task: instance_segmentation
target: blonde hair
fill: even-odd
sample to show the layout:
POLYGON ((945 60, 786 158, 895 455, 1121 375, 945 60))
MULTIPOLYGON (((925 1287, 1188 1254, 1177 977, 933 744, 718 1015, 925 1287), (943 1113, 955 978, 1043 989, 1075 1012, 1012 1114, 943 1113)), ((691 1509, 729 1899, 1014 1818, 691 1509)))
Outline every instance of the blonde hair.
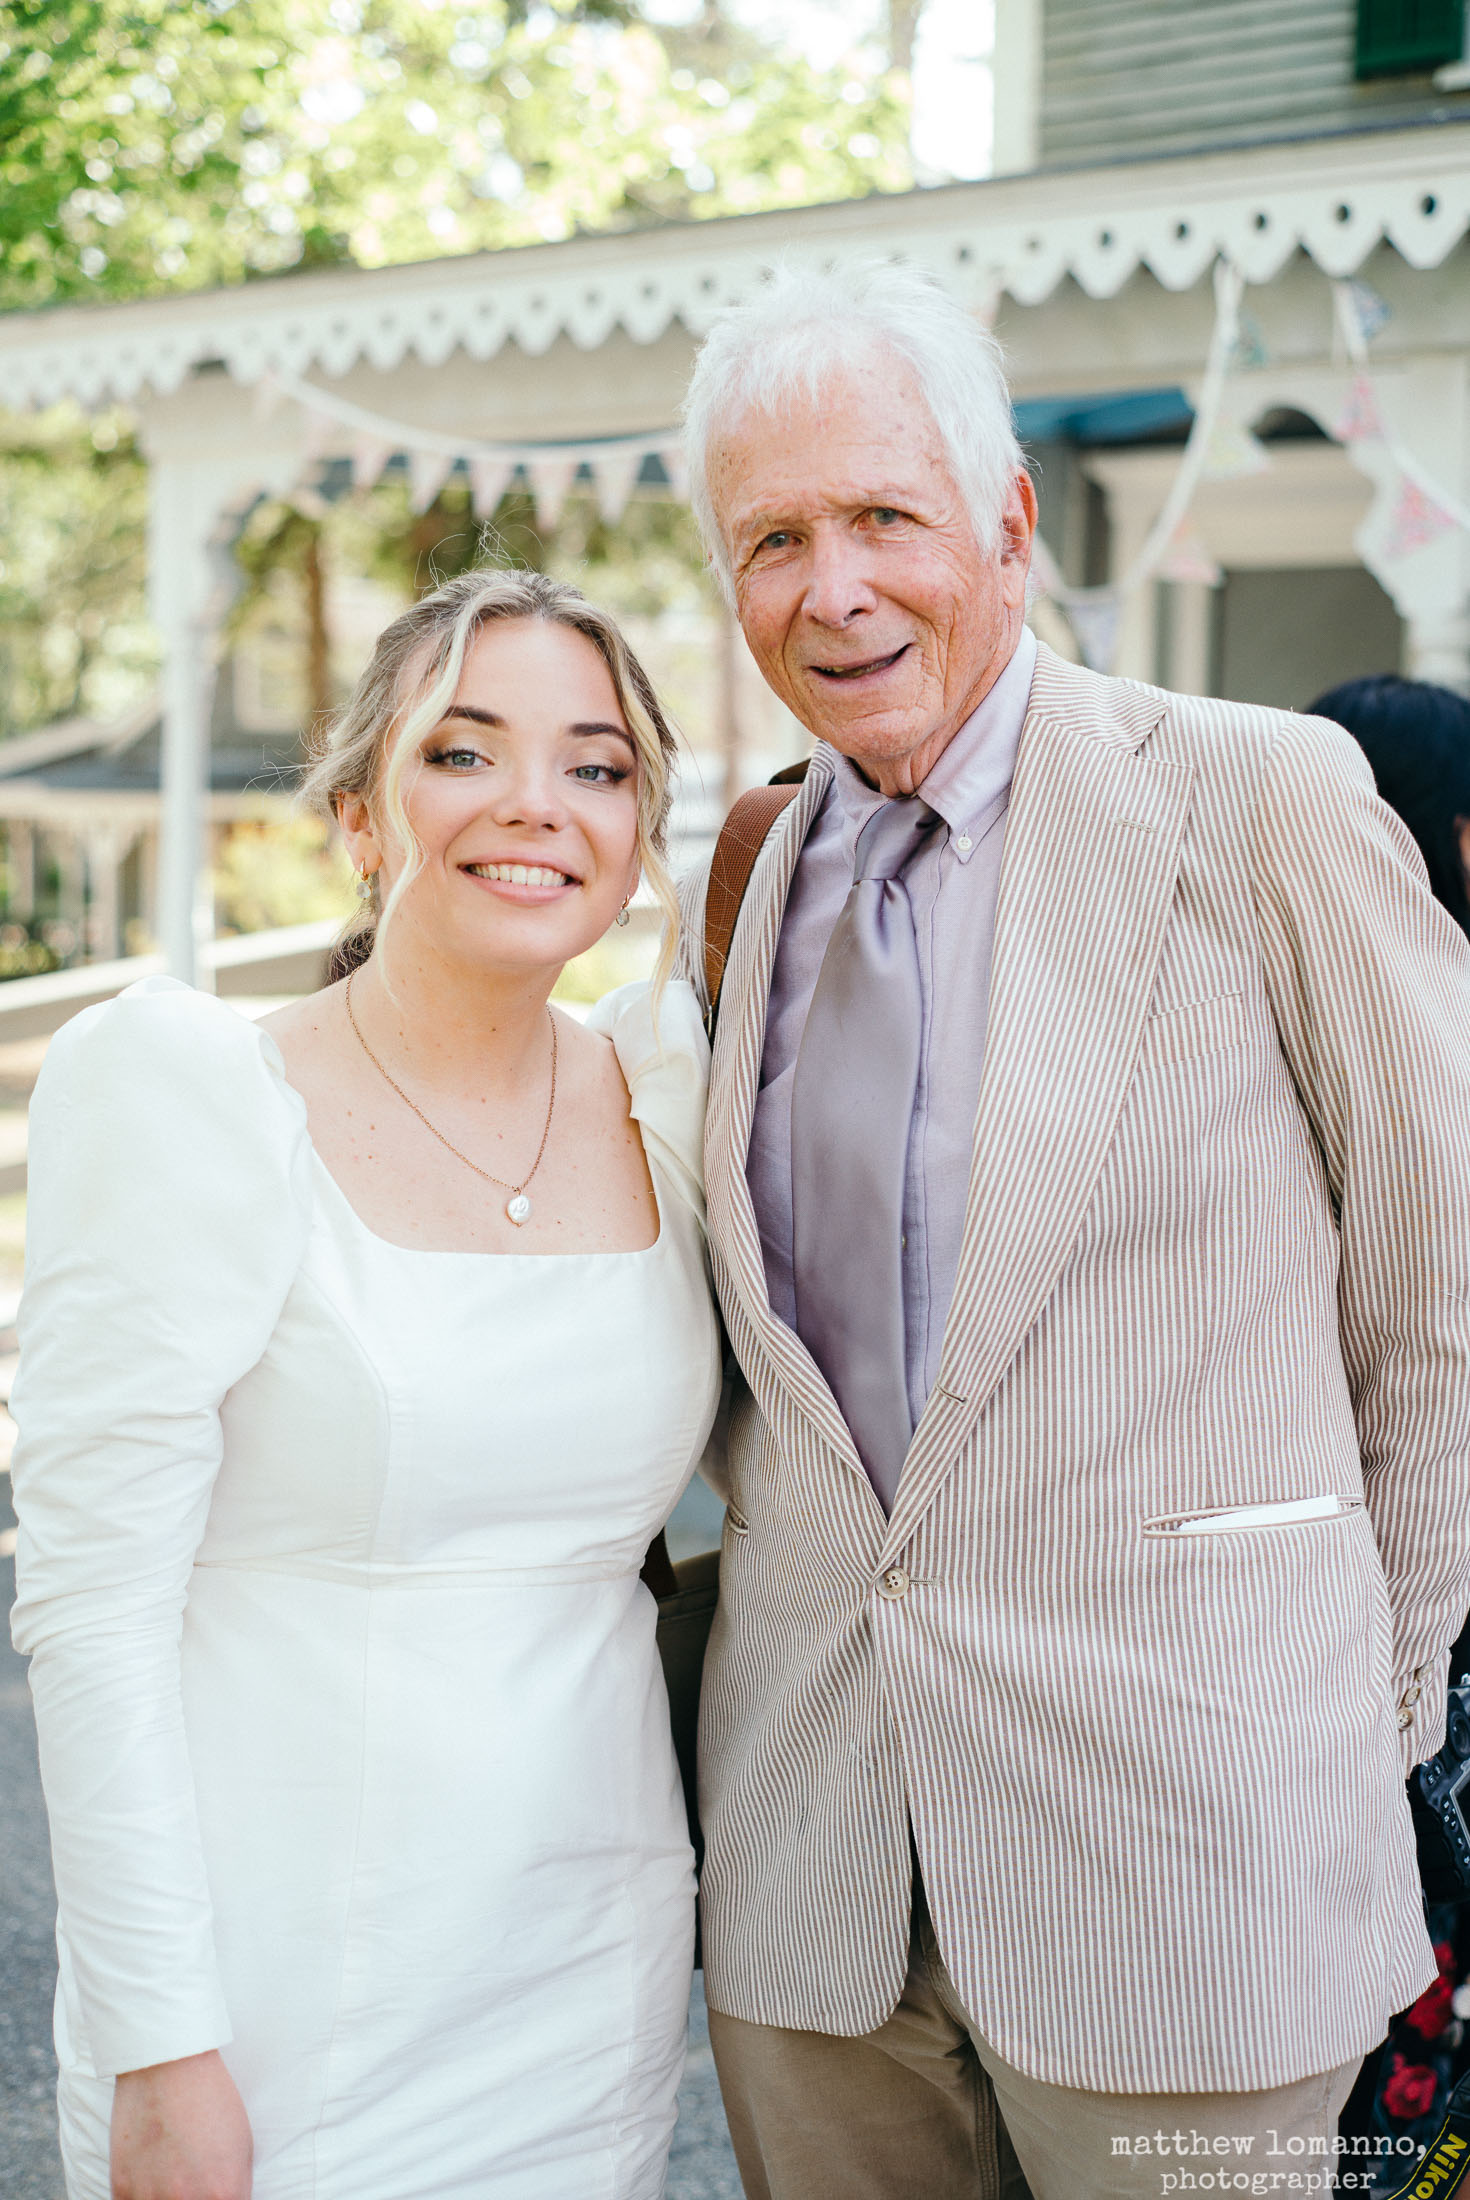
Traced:
POLYGON ((478 569, 462 574, 420 600, 383 631, 347 705, 333 721, 303 783, 301 799, 329 822, 336 822, 342 798, 357 795, 406 852, 399 878, 381 909, 365 902, 348 922, 332 954, 329 983, 364 961, 423 866, 424 854, 407 815, 407 792, 423 736, 440 722, 456 695, 468 651, 481 630, 494 620, 539 619, 565 627, 590 639, 606 665, 637 754, 637 849, 640 866, 666 921, 654 984, 661 991, 672 967, 679 916, 675 891, 665 861, 666 831, 677 751, 676 737, 647 675, 613 619, 570 585, 533 571, 478 569), (424 660, 406 692, 406 673, 416 656, 424 660))

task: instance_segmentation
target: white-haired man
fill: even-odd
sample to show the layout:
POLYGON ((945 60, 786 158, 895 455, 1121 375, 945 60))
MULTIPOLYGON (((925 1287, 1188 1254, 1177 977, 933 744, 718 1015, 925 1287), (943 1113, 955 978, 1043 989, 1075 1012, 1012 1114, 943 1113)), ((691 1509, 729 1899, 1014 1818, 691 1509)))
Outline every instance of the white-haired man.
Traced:
MULTIPOLYGON (((1466 942, 1430 897, 1419 858, 1348 738, 1320 720, 1187 698, 1083 672, 1037 646, 1022 622, 1035 503, 989 336, 922 276, 873 265, 778 277, 707 338, 687 400, 691 482, 710 548, 766 680, 817 738, 808 777, 757 861, 727 968, 716 1034, 706 1149, 711 1245, 739 1381, 730 1420, 729 1517, 703 1706, 704 1938, 712 2038, 750 2200, 1162 2195, 1208 2169, 1319 2176, 1358 2060, 1433 1976, 1402 1780, 1441 1740, 1444 1660, 1470 1594, 1470 1021, 1466 942)), ((700 982, 703 888, 689 889, 686 970, 700 982)))

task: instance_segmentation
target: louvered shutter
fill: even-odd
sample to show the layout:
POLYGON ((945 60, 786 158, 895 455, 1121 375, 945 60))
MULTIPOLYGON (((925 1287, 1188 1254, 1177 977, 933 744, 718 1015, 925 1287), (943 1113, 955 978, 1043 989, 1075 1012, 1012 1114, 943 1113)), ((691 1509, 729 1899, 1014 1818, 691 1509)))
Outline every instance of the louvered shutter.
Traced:
POLYGON ((1357 0, 1356 74, 1358 78, 1427 72, 1462 56, 1465 16, 1463 0, 1357 0))

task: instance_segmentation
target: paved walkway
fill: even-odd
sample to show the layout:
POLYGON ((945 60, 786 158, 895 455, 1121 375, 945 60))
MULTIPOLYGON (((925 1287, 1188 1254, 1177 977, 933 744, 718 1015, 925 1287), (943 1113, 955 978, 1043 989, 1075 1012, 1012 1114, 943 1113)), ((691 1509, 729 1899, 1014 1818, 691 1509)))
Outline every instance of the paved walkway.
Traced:
MULTIPOLYGON (((25 1667, 9 1645, 8 1615, 14 1589, 13 1527, 8 1475, 0 1464, 0 2193, 4 2200, 65 2200, 56 2147, 50 2012, 55 1974, 53 1941, 54 1903, 25 1667)), ((666 2200, 741 2200, 708 2043, 698 1979, 691 2014, 690 2054, 672 2153, 666 2200)), ((0 1415, 0 1448, 7 1456, 8 1417, 0 1415)))

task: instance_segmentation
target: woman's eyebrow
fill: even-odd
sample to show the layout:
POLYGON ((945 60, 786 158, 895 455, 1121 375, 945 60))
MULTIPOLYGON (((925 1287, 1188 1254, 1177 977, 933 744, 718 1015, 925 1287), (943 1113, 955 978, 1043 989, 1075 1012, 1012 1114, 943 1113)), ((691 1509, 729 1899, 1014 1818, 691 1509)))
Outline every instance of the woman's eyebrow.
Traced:
POLYGON ((505 722, 498 714, 467 704, 457 703, 451 705, 444 713, 442 723, 454 718, 461 718, 488 728, 503 729, 505 722))
POLYGON ((636 745, 624 726, 611 722, 578 722, 571 725, 568 730, 572 735, 580 737, 594 737, 608 735, 620 738, 637 757, 636 745))
MULTIPOLYGON (((457 718, 491 729, 505 729, 506 721, 496 713, 465 703, 455 703, 446 710, 443 722, 457 718)), ((576 722, 567 729, 572 735, 587 738, 610 735, 622 740, 636 756, 636 745, 625 728, 616 722, 576 722)))

